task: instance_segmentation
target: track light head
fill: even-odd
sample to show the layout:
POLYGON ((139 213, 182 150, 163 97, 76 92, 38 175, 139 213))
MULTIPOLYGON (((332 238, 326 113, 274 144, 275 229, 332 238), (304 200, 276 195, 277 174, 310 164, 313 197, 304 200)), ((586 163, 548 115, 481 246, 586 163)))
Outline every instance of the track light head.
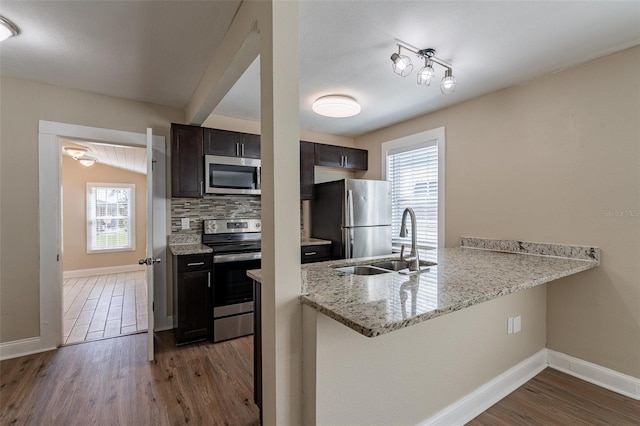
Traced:
POLYGON ((441 91, 443 94, 455 92, 455 88, 457 84, 456 80, 452 73, 452 71, 449 67, 445 72, 445 75, 442 80, 440 85, 441 91))
POLYGON ((435 72, 432 66, 434 61, 429 60, 425 60, 425 66, 418 71, 417 76, 417 84, 429 86, 431 82, 435 76, 435 72))
POLYGON ((392 68, 395 73, 403 77, 404 77, 410 74, 413 68, 410 58, 404 55, 397 53, 393 53, 391 56, 392 63, 392 68))

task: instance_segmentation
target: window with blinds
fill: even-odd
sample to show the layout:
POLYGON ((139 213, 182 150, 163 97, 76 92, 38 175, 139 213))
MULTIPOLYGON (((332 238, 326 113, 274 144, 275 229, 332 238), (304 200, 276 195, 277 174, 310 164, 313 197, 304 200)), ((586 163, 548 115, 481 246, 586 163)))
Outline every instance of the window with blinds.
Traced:
MULTIPOLYGON (((412 208, 416 214, 417 226, 417 240, 418 248, 425 249, 438 247, 438 151, 437 140, 389 150, 387 154, 386 175, 391 187, 392 223, 393 247, 411 243, 411 229, 408 238, 399 238, 402 217, 405 208, 412 208)), ((407 220, 408 228, 410 223, 408 215, 407 220)))
POLYGON ((87 183, 87 253, 104 251, 135 250, 135 184, 113 184, 87 183))

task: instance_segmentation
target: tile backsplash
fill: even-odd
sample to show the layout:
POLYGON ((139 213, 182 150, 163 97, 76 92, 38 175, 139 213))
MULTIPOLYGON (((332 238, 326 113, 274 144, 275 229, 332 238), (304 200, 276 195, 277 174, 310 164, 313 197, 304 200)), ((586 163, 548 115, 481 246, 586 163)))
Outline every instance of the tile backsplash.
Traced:
POLYGON ((171 233, 201 234, 203 231, 203 219, 210 219, 237 218, 260 218, 261 214, 260 196, 217 196, 215 197, 198 199, 188 198, 171 198, 171 233), (181 223, 181 218, 189 218, 190 224, 190 229, 186 230, 182 230, 181 223))

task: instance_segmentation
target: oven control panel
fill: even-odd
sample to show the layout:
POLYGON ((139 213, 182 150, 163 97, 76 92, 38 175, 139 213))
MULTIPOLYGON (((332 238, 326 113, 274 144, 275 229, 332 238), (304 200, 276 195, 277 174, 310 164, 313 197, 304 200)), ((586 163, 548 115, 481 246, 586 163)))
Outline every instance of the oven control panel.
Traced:
POLYGON ((204 234, 238 233, 257 232, 261 231, 261 219, 211 219, 203 221, 204 234))

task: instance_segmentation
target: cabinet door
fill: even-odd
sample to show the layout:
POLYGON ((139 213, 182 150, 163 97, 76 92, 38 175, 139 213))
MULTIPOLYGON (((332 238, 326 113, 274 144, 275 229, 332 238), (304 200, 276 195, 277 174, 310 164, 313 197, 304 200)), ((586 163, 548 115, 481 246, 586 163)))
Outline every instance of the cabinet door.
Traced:
POLYGON ((346 148, 346 146, 343 150, 343 155, 345 158, 343 165, 343 167, 350 169, 364 170, 368 170, 368 151, 366 150, 351 148, 346 148))
POLYGON ((260 135, 248 134, 240 134, 241 153, 240 157, 249 158, 260 159, 260 135))
POLYGON ((343 148, 339 146, 321 144, 315 143, 315 164, 319 166, 334 167, 342 167, 342 162, 343 148))
POLYGON ((240 155, 240 139, 238 133, 229 131, 205 128, 204 131, 204 154, 209 155, 230 156, 235 157, 240 155))
POLYGON ((178 326, 176 330, 176 337, 177 343, 185 343, 212 338, 213 322, 212 291, 211 284, 211 271, 196 271, 194 272, 186 272, 177 274, 178 300, 178 326))
POLYGON ((171 144, 172 160, 172 197, 202 197, 203 193, 203 129, 199 127, 175 124, 172 124, 171 128, 172 132, 171 144))
POLYGON ((313 198, 314 182, 315 148, 313 142, 300 141, 300 196, 301 200, 309 200, 313 198))

